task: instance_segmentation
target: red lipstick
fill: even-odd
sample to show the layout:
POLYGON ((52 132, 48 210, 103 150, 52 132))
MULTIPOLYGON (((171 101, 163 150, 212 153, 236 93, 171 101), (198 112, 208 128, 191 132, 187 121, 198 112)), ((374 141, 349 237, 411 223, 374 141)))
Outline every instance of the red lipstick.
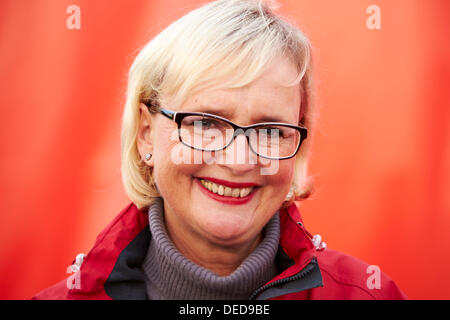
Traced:
POLYGON ((249 182, 233 182, 219 179, 210 177, 196 177, 199 179, 207 180, 217 184, 219 184, 232 188, 238 188, 255 187, 259 187, 259 185, 255 183, 249 182))
MULTIPOLYGON (((223 196, 215 193, 205 188, 201 183, 199 179, 194 179, 202 192, 207 196, 215 200, 224 204, 233 205, 242 205, 250 201, 253 197, 258 189, 256 188, 251 191, 247 196, 243 197, 237 197, 223 196)), ((218 179, 211 180, 207 179, 208 180, 215 183, 219 183, 231 187, 230 184, 226 184, 215 181, 222 181, 218 179)), ((237 185, 246 185, 245 187, 257 186, 258 185, 246 183, 238 184, 237 185)), ((240 188, 233 184, 235 188, 240 188)), ((239 187, 244 189, 244 187, 239 187)))

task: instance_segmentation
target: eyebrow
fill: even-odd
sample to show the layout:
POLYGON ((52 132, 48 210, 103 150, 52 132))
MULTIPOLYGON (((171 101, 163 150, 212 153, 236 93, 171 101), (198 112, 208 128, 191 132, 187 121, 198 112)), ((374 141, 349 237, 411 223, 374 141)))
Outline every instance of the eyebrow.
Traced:
MULTIPOLYGON (((217 110, 209 106, 205 105, 199 105, 191 112, 195 112, 208 113, 214 115, 220 116, 220 117, 228 119, 232 119, 234 115, 234 113, 226 109, 224 110, 217 110)), ((253 123, 276 122, 281 123, 285 123, 290 124, 290 123, 282 119, 265 115, 264 115, 255 120, 257 120, 258 121, 253 121, 253 123)))

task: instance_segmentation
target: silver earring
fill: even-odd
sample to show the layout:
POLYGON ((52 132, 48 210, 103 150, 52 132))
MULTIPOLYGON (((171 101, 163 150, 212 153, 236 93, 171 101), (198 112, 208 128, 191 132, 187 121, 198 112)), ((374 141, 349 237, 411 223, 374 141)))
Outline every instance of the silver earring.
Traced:
POLYGON ((294 195, 295 189, 293 185, 291 185, 290 189, 284 201, 289 202, 287 201, 291 201, 294 195))
POLYGON ((145 156, 144 155, 146 161, 150 160, 152 158, 152 154, 148 153, 146 153, 145 156))

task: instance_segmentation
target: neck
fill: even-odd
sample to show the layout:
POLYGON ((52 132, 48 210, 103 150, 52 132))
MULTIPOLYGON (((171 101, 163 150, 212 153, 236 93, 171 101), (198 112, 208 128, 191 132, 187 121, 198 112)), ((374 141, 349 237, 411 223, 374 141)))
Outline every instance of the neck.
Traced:
MULTIPOLYGON (((244 243, 239 243, 239 245, 223 246, 213 243, 199 236, 193 232, 189 232, 186 228, 178 228, 168 218, 166 222, 167 233, 177 249, 187 258, 196 264, 201 266, 215 273, 220 276, 225 276, 229 275, 235 271, 257 246, 261 243, 263 236, 262 232, 252 239, 244 243)), ((170 218, 170 215, 165 216, 170 218)))
POLYGON ((275 259, 278 248, 280 232, 278 212, 274 215, 264 229, 264 233, 243 244, 231 246, 218 246, 206 241, 200 241, 193 246, 191 241, 199 240, 184 230, 171 229, 172 236, 178 243, 177 247, 169 236, 166 225, 170 225, 165 217, 162 199, 158 199, 149 207, 149 227, 152 235, 147 254, 142 265, 146 277, 147 295, 151 299, 247 299, 257 289, 273 278, 277 271, 275 259))

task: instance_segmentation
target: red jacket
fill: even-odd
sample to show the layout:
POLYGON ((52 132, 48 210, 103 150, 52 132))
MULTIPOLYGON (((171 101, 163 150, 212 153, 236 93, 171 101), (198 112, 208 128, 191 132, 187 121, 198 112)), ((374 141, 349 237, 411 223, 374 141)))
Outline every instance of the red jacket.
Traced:
MULTIPOLYGON (((297 206, 294 204, 287 208, 280 210, 280 226, 281 230, 280 245, 276 259, 277 264, 282 272, 254 293, 251 299, 405 299, 406 297, 391 279, 382 273, 378 269, 352 257, 330 249, 324 249, 313 242, 311 236, 304 227, 297 206)), ((33 299, 147 299, 144 274, 140 267, 144 259, 151 237, 148 225, 148 215, 137 209, 136 205, 130 204, 99 234, 93 247, 87 255, 79 268, 79 264, 71 266, 76 273, 70 277, 38 293, 33 299)))

